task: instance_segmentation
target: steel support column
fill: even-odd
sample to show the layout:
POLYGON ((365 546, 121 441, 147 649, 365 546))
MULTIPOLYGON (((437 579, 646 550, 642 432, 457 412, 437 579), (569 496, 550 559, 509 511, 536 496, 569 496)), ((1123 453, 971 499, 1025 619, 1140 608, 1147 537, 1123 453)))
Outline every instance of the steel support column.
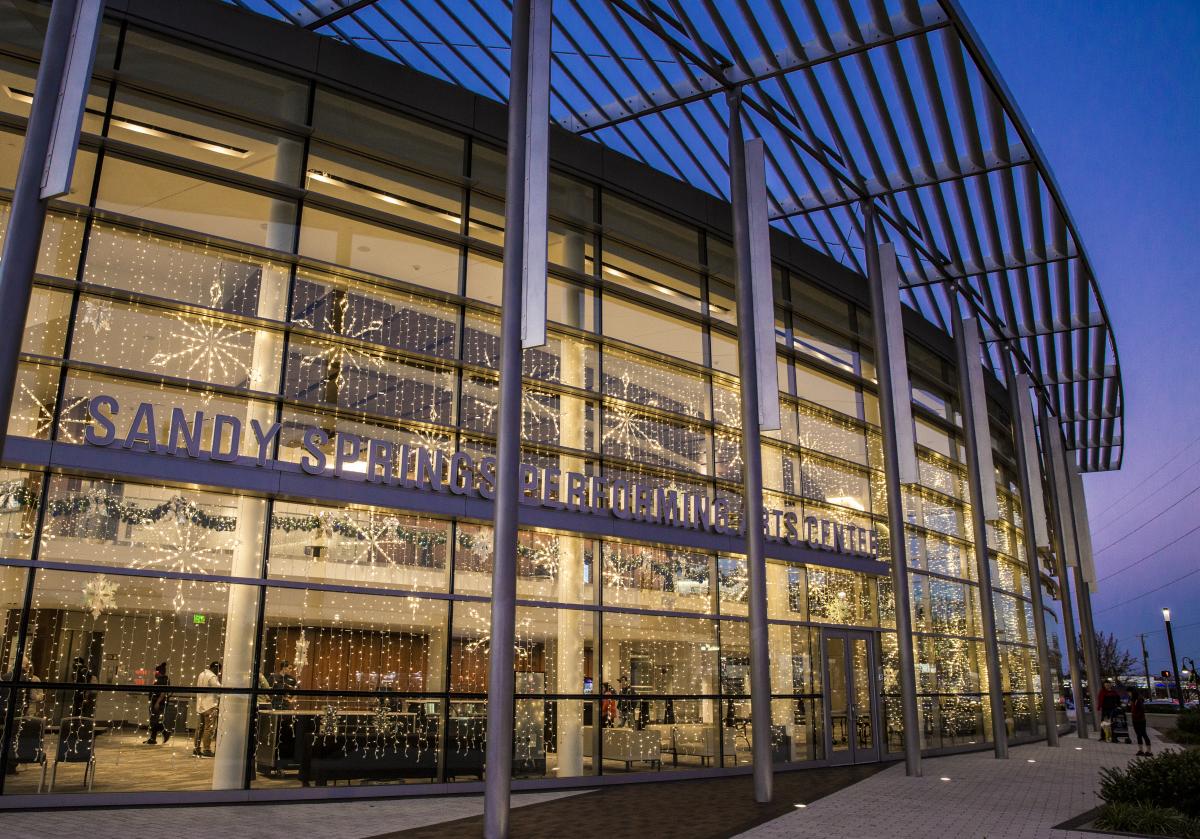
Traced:
POLYGON ((728 94, 729 112, 728 147, 734 247, 736 263, 739 365, 741 402, 741 442, 743 462, 743 526, 745 531, 749 586, 749 605, 752 747, 755 798, 758 803, 770 803, 773 793, 771 738, 771 714, 764 533, 763 528, 762 461, 759 416, 759 387, 752 285, 751 236, 747 190, 746 152, 742 124, 740 90, 728 94))
POLYGON ((994 474, 982 474, 981 462, 991 464, 990 450, 986 459, 981 452, 981 447, 991 445, 991 436, 980 429, 987 428, 986 396, 982 387, 982 372, 977 328, 961 316, 959 295, 954 293, 951 304, 953 314, 959 388, 959 399, 971 501, 971 514, 979 590, 980 615, 982 626, 995 758, 1008 758, 1007 728, 1002 689, 995 621, 992 583, 985 511, 990 505, 995 507, 995 499, 985 500, 985 493, 996 494, 994 474))
POLYGON ((1060 601, 1062 609, 1063 626, 1078 736, 1083 739, 1088 739, 1088 724, 1083 710, 1085 705, 1083 684, 1080 673, 1074 610, 1071 600, 1071 586, 1068 576, 1066 528, 1071 526, 1063 512, 1061 471, 1054 462, 1060 442, 1053 441, 1051 435, 1060 434, 1057 424, 1050 419, 1046 405, 1043 401, 1040 406, 1040 427, 1047 464, 1047 474, 1051 487, 1051 507, 1054 512, 1055 532, 1054 538, 1060 601))
MULTIPOLYGON (((17 375, 17 367, 32 290, 32 281, 40 251, 48 201, 41 197, 42 183, 53 136, 60 90, 65 72, 78 0, 56 0, 51 6, 48 25, 35 84, 35 93, 27 126, 0 263, 0 312, 4 313, 7 328, 0 332, 0 432, 8 429, 17 375)), ((2 454, 7 435, 0 433, 0 458, 2 454)), ((86 97, 88 88, 85 83, 81 94, 86 97)))
MULTIPOLYGON (((874 205, 865 201, 863 208, 864 246, 868 271, 883 448, 892 579, 895 602, 895 615, 906 771, 909 776, 921 776, 921 746, 917 700, 910 600, 911 596, 908 569, 897 422, 897 408, 893 394, 897 375, 903 375, 907 383, 907 372, 900 369, 893 371, 888 319, 883 315, 890 305, 884 287, 874 205)), ((891 304, 899 310, 898 292, 891 304)), ((903 339, 900 335, 896 345, 903 348, 903 339)), ((910 428, 905 439, 911 442, 912 432, 910 428)), ((901 387, 899 392, 908 392, 908 387, 901 387)), ((895 259, 889 250, 888 259, 895 259)))
POLYGON ((1082 480, 1076 465, 1064 459, 1064 466, 1067 476, 1067 489, 1076 554, 1075 573, 1076 597, 1081 635, 1082 651, 1088 676, 1087 689, 1092 703, 1094 727, 1099 731, 1102 713, 1099 702, 1099 695, 1104 676, 1100 669, 1091 604, 1091 585, 1094 580, 1094 567, 1091 553, 1092 543, 1082 480))
MULTIPOLYGON (((526 181, 530 167, 547 163, 529 160, 529 116, 532 79, 530 56, 533 37, 549 37, 549 31, 535 32, 534 17, 538 6, 550 0, 517 0, 513 3, 507 137, 507 166, 502 294, 500 366, 491 612, 483 835, 488 839, 505 839, 509 832, 514 702, 514 647, 518 519, 521 494, 522 366, 522 321, 524 293, 526 202, 526 181)), ((532 72, 549 72, 549 65, 532 72)))
POLYGON ((1075 581, 1075 594, 1079 619, 1081 645, 1087 676, 1087 691, 1092 707, 1092 724, 1099 732, 1102 713, 1099 702, 1099 694, 1103 680, 1095 643, 1096 636, 1090 608, 1090 586, 1086 580, 1081 564, 1077 564, 1073 569, 1075 581))
POLYGON ((1042 596, 1041 575, 1037 536, 1039 528, 1035 517, 1042 512, 1036 510, 1031 481, 1040 480, 1041 472, 1036 447, 1031 451, 1027 446, 1033 440, 1032 434, 1026 435, 1026 421, 1032 433, 1032 416, 1028 404, 1027 378, 1018 377, 1011 353, 1004 350, 1006 380, 1008 384, 1010 421, 1012 429, 1022 509, 1022 527, 1028 572, 1038 658, 1039 682, 1041 686, 1043 721, 1046 728, 1047 746, 1058 747, 1057 719, 1054 702, 1057 689, 1053 682, 1050 668, 1048 640, 1042 596), (1027 389, 1022 397, 1022 387, 1027 389))

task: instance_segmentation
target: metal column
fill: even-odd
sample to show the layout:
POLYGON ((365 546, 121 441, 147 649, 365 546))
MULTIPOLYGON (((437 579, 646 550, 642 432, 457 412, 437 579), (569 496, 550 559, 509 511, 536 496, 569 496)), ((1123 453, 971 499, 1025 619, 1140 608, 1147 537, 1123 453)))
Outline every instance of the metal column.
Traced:
POLYGON ((1071 601, 1071 585, 1068 577, 1067 552, 1067 529, 1070 525, 1063 512, 1062 471, 1055 462, 1059 443, 1053 437, 1061 433, 1050 417, 1045 402, 1040 405, 1040 426, 1052 496, 1051 507, 1055 514, 1055 551, 1064 631, 1078 736, 1085 740, 1088 736, 1088 724, 1083 711, 1085 705, 1075 630, 1074 610, 1071 601))
POLYGON ((980 358, 978 329, 973 320, 962 318, 957 292, 952 300, 959 386, 959 398, 971 501, 971 514, 979 590, 979 597, 995 758, 1008 758, 1007 728, 1002 689, 995 621, 993 593, 987 535, 986 511, 997 507, 995 480, 990 448, 991 442, 980 358))
MULTIPOLYGON (((903 717, 906 773, 910 776, 921 776, 921 754, 910 602, 911 593, 909 581, 902 491, 901 438, 908 450, 905 459, 909 464, 906 477, 915 482, 916 471, 910 395, 902 408, 897 402, 910 392, 906 364, 897 362, 904 358, 903 333, 892 335, 892 330, 903 325, 894 322, 900 318, 899 287, 886 289, 873 205, 869 202, 862 202, 864 235, 870 293, 883 448, 897 643, 903 717), (898 410, 906 417, 907 433, 901 436, 897 415, 898 410)), ((894 251, 887 245, 886 258, 892 262, 888 270, 894 275, 896 270, 894 251)))
MULTIPOLYGON (((535 94, 548 91, 551 26, 550 0, 518 0, 513 4, 507 139, 507 166, 501 324, 501 340, 493 558, 483 836, 489 839, 505 839, 509 833, 514 701, 514 648, 518 518, 521 492, 522 369, 525 302, 530 241, 529 220, 540 201, 527 195, 530 174, 548 165, 545 144, 531 139, 531 119, 537 119, 546 99, 535 94)), ((536 134, 549 124, 536 126, 536 134)), ((544 240, 540 257, 545 258, 544 240)), ((544 272, 535 280, 545 281, 544 272)))
POLYGON ((1075 573, 1076 595, 1084 659, 1088 677, 1088 693, 1092 703, 1094 725, 1099 731, 1102 713, 1099 702, 1099 694, 1103 680, 1096 645, 1096 636, 1091 607, 1091 588, 1095 580, 1090 527, 1082 482, 1077 465, 1065 461, 1064 466, 1067 476, 1067 486, 1076 553, 1075 573))
MULTIPOLYGON (((35 85, 35 93, 27 126, 0 264, 0 307, 6 328, 0 331, 0 458, 6 439, 17 374, 17 367, 32 290, 32 281, 40 251, 48 201, 42 197, 43 179, 56 133, 56 125, 62 86, 67 67, 78 4, 77 0, 57 0, 52 4, 35 85)), ((86 100, 88 85, 86 79, 77 94, 86 100)))
POLYGON ((1041 482, 1041 473, 1034 434, 1031 408, 1029 403, 1028 378, 1017 374, 1011 353, 1004 350, 1009 397, 1009 408, 1018 473, 1022 510, 1022 525, 1029 578, 1038 658, 1038 670, 1042 693, 1043 714, 1047 746, 1058 747, 1057 719, 1054 702, 1057 689, 1053 682, 1050 668, 1048 639, 1042 598, 1041 565, 1039 554, 1039 535, 1045 530, 1044 521, 1039 524, 1038 517, 1044 515, 1044 501, 1039 491, 1035 495, 1033 481, 1041 482))
MULTIPOLYGON (((743 526, 745 531, 749 584, 749 605, 752 747, 755 800, 760 803, 770 803, 773 793, 770 685, 766 591, 766 571, 763 527, 762 462, 759 415, 758 357, 756 351, 756 314, 752 287, 751 228, 748 202, 746 152, 742 126, 741 95, 739 89, 728 94, 729 112, 728 136, 730 185, 736 269, 739 361, 741 404, 741 441, 743 461, 743 526)), ((764 398, 778 398, 777 394, 763 394, 764 398)), ((770 315, 773 332, 773 309, 770 315)))

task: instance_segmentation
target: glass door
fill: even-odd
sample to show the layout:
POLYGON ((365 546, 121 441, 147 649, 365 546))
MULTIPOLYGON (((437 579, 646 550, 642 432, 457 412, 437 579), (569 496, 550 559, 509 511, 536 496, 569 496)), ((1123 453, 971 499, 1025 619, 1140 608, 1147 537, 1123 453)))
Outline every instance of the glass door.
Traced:
POLYGON ((872 633, 852 630, 823 630, 823 643, 825 676, 826 752, 832 765, 839 765, 879 761, 880 755, 876 706, 875 663, 875 648, 872 633))

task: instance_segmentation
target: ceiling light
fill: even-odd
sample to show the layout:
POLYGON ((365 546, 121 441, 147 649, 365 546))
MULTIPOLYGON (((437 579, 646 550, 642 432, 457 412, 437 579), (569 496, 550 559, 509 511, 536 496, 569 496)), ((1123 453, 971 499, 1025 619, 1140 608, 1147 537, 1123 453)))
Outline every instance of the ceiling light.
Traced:
POLYGON ((309 179, 335 186, 343 186, 344 184, 341 180, 321 171, 309 169, 307 173, 309 179))
POLYGON ((946 776, 941 776, 940 780, 946 782, 950 781, 951 779, 950 777, 946 776))
POLYGON ((237 147, 171 129, 167 129, 124 117, 115 117, 110 121, 112 126, 132 132, 165 139, 171 139, 181 141, 210 152, 232 157, 245 158, 251 154, 250 150, 237 147))
POLYGON ((10 98, 25 104, 32 104, 33 100, 33 96, 30 93, 13 88, 9 86, 5 86, 5 92, 10 98))

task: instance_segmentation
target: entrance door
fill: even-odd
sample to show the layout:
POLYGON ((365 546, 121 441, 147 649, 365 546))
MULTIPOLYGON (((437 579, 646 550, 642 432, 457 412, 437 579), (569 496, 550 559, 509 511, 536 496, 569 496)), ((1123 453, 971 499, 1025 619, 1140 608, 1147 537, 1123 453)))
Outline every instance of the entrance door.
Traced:
POLYGON ((872 633, 852 630, 823 630, 825 701, 826 751, 830 764, 839 765, 879 761, 880 755, 875 676, 875 645, 872 633))

